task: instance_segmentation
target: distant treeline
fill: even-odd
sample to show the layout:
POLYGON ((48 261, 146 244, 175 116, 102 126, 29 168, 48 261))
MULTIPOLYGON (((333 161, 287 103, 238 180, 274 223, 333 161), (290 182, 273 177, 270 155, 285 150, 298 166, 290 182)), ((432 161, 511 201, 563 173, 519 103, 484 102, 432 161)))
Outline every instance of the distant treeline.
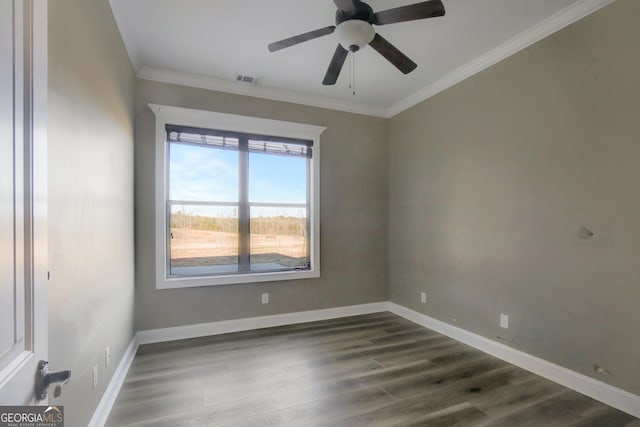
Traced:
MULTIPOLYGON (((305 236, 307 232, 307 225, 306 218, 302 218, 281 216, 267 217, 251 218, 250 223, 251 234, 279 235, 305 236)), ((171 228, 182 228, 207 231, 222 232, 238 232, 238 218, 214 217, 184 214, 180 211, 171 215, 171 228)))

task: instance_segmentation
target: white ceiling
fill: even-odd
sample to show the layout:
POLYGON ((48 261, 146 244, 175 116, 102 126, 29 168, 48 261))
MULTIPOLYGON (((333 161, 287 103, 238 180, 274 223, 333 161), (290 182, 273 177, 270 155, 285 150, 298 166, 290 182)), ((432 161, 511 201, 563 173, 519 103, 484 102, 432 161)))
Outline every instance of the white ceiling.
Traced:
MULTIPOLYGON (((407 75, 402 74, 369 46, 356 54, 356 96, 348 88, 349 77, 347 61, 336 86, 325 86, 321 83, 337 43, 333 34, 273 53, 268 52, 267 43, 333 24, 336 8, 331 0, 109 0, 134 68, 140 77, 268 98, 389 117, 446 88, 605 5, 613 0, 443 0, 447 14, 443 17, 374 27, 377 31, 418 64, 418 69, 407 75), (235 81, 238 73, 257 77, 256 86, 247 86, 235 81)), ((368 4, 377 11, 413 3, 417 0, 368 0, 368 4)))

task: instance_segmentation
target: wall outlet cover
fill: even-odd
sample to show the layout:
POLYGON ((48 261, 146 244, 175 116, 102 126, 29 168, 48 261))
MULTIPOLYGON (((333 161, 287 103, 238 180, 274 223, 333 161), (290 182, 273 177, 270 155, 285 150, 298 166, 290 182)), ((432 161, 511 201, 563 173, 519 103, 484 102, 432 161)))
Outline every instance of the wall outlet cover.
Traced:
POLYGON ((98 384, 98 365, 96 365, 93 367, 92 374, 92 386, 94 390, 97 388, 98 384))
POLYGON ((500 327, 507 329, 509 326, 509 316, 505 314, 500 314, 500 327))
POLYGON ((268 304, 269 302, 269 294, 267 293, 263 293, 262 296, 262 304, 268 304))
POLYGON ((421 302, 426 304, 427 300, 426 292, 421 292, 421 302))

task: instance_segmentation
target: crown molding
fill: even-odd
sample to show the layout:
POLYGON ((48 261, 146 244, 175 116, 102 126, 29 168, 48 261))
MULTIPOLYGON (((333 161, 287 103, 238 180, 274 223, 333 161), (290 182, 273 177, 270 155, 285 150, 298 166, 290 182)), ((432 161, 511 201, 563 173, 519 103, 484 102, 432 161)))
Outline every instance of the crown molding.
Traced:
POLYGON ((585 17, 616 0, 582 0, 560 11, 470 62, 454 70, 441 78, 434 83, 427 86, 400 101, 387 109, 387 116, 392 117, 449 88, 499 62, 550 35, 585 17))
POLYGON ((242 83, 201 75, 144 66, 137 73, 138 78, 160 82, 180 85, 228 93, 310 106, 377 117, 388 118, 387 112, 385 108, 353 103, 331 98, 278 89, 247 85, 242 83))
POLYGON ((484 54, 447 74, 433 83, 426 86, 387 108, 363 104, 359 104, 332 98, 279 89, 248 85, 236 82, 208 76, 145 66, 139 67, 137 78, 155 81, 260 98, 377 117, 390 118, 418 104, 505 59, 544 38, 564 28, 615 1, 616 0, 581 0, 560 11, 484 54))

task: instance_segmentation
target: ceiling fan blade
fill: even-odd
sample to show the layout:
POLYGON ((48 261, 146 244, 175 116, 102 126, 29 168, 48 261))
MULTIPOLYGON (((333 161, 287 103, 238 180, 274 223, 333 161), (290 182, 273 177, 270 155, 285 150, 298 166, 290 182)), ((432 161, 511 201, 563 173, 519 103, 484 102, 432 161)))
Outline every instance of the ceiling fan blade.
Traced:
POLYGON ((376 33, 373 40, 370 42, 370 46, 384 57, 403 73, 407 74, 417 68, 417 64, 410 59, 380 35, 376 33))
POLYGON ((430 0, 419 3, 386 10, 375 13, 372 18, 372 23, 378 25, 383 25, 401 22, 424 19, 434 17, 445 16, 445 9, 441 0, 430 0))
POLYGON ((340 73, 349 52, 339 44, 338 44, 330 64, 324 78, 322 85, 333 85, 336 83, 340 73))
POLYGON ((336 6, 339 10, 348 14, 355 14, 356 12, 356 7, 354 3, 354 0, 334 0, 334 2, 336 6))
POLYGON ((334 26, 330 26, 322 28, 316 30, 305 33, 285 39, 269 44, 268 48, 270 52, 274 52, 297 44, 301 43, 323 36, 328 35, 333 33, 336 27, 334 26))

